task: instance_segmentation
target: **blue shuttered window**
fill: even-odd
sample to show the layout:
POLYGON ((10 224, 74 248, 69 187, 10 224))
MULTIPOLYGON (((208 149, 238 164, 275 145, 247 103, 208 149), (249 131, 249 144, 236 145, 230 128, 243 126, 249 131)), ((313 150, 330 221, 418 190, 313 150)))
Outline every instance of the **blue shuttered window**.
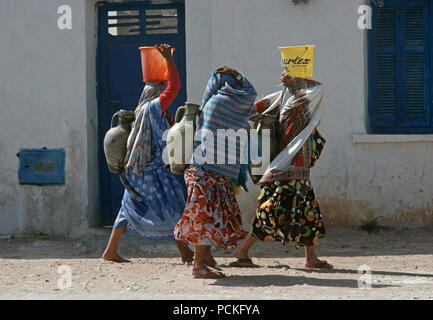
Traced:
POLYGON ((433 27, 432 0, 385 0, 383 7, 373 6, 373 24, 368 36, 369 58, 369 95, 368 108, 369 118, 368 128, 370 133, 433 133, 432 76, 432 49, 433 27))

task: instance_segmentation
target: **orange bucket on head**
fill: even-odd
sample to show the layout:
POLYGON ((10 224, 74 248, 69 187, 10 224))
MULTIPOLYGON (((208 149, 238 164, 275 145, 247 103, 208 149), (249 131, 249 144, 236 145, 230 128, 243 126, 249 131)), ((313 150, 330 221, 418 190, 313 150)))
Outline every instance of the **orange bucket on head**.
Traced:
MULTIPOLYGON (((168 80, 168 69, 167 62, 161 54, 156 47, 139 47, 141 55, 142 73, 144 82, 149 81, 159 82, 163 82, 168 80)), ((176 49, 172 48, 172 52, 176 49)))

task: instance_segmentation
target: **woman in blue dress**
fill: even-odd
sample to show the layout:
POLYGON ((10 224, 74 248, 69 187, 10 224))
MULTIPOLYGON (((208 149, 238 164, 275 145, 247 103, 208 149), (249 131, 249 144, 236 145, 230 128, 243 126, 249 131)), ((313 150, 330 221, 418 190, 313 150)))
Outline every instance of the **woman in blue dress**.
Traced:
MULTIPOLYGON (((169 166, 165 165, 162 156, 165 145, 163 138, 163 133, 170 128, 167 111, 165 111, 175 98, 180 88, 180 82, 179 75, 173 60, 170 46, 165 44, 157 48, 166 60, 168 67, 168 82, 147 82, 140 98, 139 105, 135 112, 136 118, 128 139, 125 161, 126 176, 130 184, 138 193, 142 200, 138 200, 127 190, 125 190, 120 210, 114 225, 107 247, 102 256, 103 260, 118 262, 130 262, 117 253, 119 241, 128 226, 136 232, 148 239, 157 240, 174 240, 173 231, 184 210, 186 201, 186 187, 183 177, 171 173, 169 166)), ((176 245, 181 255, 183 264, 193 262, 193 253, 183 242, 175 240, 176 245)))

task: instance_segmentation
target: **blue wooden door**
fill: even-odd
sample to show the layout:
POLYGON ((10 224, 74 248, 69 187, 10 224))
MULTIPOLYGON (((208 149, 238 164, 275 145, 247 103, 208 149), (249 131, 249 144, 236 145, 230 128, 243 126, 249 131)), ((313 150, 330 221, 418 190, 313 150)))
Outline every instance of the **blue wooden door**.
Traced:
POLYGON ((98 83, 98 139, 100 224, 104 226, 112 225, 118 213, 124 189, 118 175, 109 173, 103 150, 103 140, 106 133, 109 129, 112 116, 120 109, 135 110, 144 85, 142 77, 140 53, 138 47, 163 43, 167 43, 175 48, 174 59, 180 75, 181 83, 181 90, 176 99, 169 108, 170 112, 175 112, 178 106, 183 104, 186 99, 186 94, 184 4, 178 1, 172 4, 158 5, 135 2, 130 4, 100 3, 98 7, 98 59, 97 63, 98 83))

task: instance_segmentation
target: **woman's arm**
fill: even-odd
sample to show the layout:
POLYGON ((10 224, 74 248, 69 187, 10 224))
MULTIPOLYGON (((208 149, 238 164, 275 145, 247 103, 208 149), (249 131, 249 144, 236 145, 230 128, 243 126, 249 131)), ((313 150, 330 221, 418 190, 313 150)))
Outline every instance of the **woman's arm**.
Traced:
POLYGON ((159 97, 161 106, 162 108, 162 112, 164 112, 172 102, 173 102, 177 95, 180 89, 180 78, 176 67, 174 63, 174 62, 168 64, 168 83, 167 88, 163 91, 159 97))
POLYGON ((162 44, 158 49, 163 57, 166 59, 168 67, 168 81, 167 88, 160 94, 159 99, 162 108, 161 112, 163 113, 174 100, 176 97, 180 89, 180 78, 172 56, 172 51, 170 46, 166 44, 162 44))

